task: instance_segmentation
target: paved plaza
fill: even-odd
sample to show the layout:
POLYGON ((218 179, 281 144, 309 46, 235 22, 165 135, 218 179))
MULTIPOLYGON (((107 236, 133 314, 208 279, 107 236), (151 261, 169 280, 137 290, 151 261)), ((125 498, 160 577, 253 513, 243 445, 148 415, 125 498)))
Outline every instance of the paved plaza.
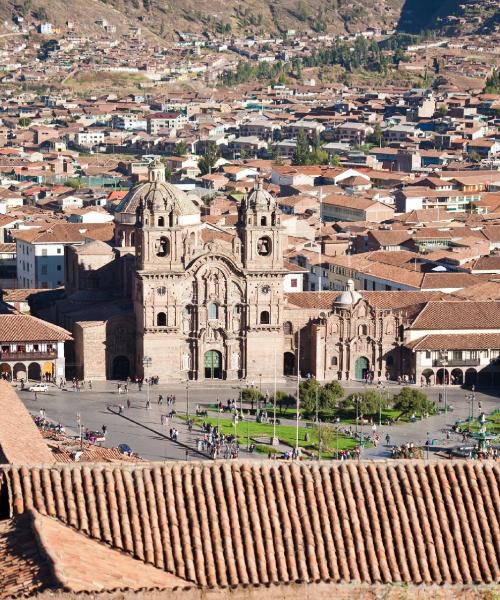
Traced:
MULTIPOLYGON (((128 394, 118 394, 116 382, 95 382, 92 390, 84 389, 78 392, 71 389, 61 390, 54 386, 35 400, 33 392, 19 391, 20 396, 31 413, 35 415, 43 408, 48 419, 62 424, 68 433, 78 434, 77 413, 81 417, 82 429, 100 430, 104 424, 108 428, 105 446, 112 447, 125 443, 143 458, 155 461, 197 459, 208 458, 197 451, 197 441, 201 435, 200 429, 196 427, 189 433, 186 423, 179 416, 187 414, 189 397, 189 414, 193 415, 197 405, 203 410, 220 400, 224 402, 234 397, 239 408, 239 386, 224 383, 202 384, 190 383, 188 394, 185 385, 155 385, 150 388, 151 410, 146 409, 147 385, 140 392, 136 384, 130 384, 128 394), (161 425, 161 415, 169 412, 170 408, 165 405, 159 406, 157 401, 160 394, 165 398, 172 393, 176 398, 175 409, 177 413, 166 425, 161 425), (175 427, 179 433, 178 443, 169 438, 169 427, 175 427), (125 406, 122 415, 118 414, 118 405, 125 406), (127 397, 131 407, 127 409, 127 397)), ((452 433, 448 440, 447 433, 455 421, 465 419, 470 415, 471 407, 467 396, 471 391, 450 385, 447 389, 447 396, 450 409, 447 414, 436 415, 415 423, 404 423, 376 428, 383 441, 388 433, 391 438, 391 444, 399 445, 406 442, 424 444, 427 439, 436 440, 436 447, 450 447, 461 443, 462 435, 452 433)), ((500 401, 497 395, 500 390, 492 389, 484 391, 475 391, 474 415, 478 417, 480 410, 488 414, 500 407, 500 401)), ((362 458, 381 459, 390 457, 391 451, 385 444, 363 450, 362 458)), ((297 382, 290 380, 278 386, 279 390, 294 394, 297 382)), ((346 393, 360 392, 370 387, 353 382, 346 386, 346 393)), ((423 390, 436 402, 443 387, 430 387, 423 390)), ((273 393, 273 384, 262 382, 262 393, 273 393)), ((401 388, 397 385, 389 384, 389 393, 395 393, 401 388)), ((241 456, 263 457, 261 455, 248 455, 243 447, 241 456)), ((366 435, 371 434, 371 425, 363 428, 366 435)), ((294 424, 296 421, 280 419, 283 424, 294 424)), ((243 404, 243 410, 250 408, 243 404)))

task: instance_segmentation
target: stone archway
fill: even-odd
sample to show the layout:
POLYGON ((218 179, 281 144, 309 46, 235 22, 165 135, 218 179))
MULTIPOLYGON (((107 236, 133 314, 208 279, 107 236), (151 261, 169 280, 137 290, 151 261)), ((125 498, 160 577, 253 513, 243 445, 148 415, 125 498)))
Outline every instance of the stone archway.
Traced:
POLYGON ((130 374, 130 362, 128 357, 122 355, 114 357, 112 365, 112 379, 119 380, 125 380, 130 374))
POLYGON ((204 358, 205 379, 223 379, 222 360, 222 355, 220 351, 214 350, 210 350, 205 353, 204 358))
POLYGON ((355 365, 355 380, 365 380, 369 371, 369 361, 367 357, 361 356, 356 360, 355 365))
POLYGON ((31 380, 40 381, 41 379, 41 368, 39 364, 34 362, 29 364, 28 369, 28 379, 31 380))
POLYGON ((451 371, 450 377, 450 381, 452 385, 463 385, 464 379, 463 373, 462 369, 456 368, 451 371))
POLYGON ((439 368, 436 374, 436 384, 439 385, 449 385, 450 381, 449 374, 448 370, 447 370, 443 368, 439 368))
POLYGON ((283 360, 283 372, 285 376, 295 375, 295 354, 291 352, 285 352, 283 360))
POLYGON ((22 363, 16 363, 13 368, 13 378, 16 380, 24 379, 22 380, 26 381, 27 379, 26 366, 22 363))
POLYGON ((434 377, 435 375, 433 370, 431 369, 426 369, 422 371, 422 376, 424 379, 424 383, 427 385, 433 385, 434 383, 434 377))
POLYGON ((471 387, 476 385, 477 379, 477 373, 476 369, 472 368, 468 368, 465 373, 465 384, 467 387, 471 387))
POLYGON ((0 365, 0 377, 4 379, 10 379, 12 374, 11 368, 9 364, 7 363, 3 363, 1 364, 0 365))

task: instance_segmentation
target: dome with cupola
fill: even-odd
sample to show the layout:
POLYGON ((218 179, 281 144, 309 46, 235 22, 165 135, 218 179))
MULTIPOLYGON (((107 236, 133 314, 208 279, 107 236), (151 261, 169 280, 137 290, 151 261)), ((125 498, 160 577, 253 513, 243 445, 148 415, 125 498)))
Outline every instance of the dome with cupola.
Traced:
POLYGON ((190 223, 196 215, 199 220, 200 209, 186 193, 174 185, 165 180, 165 167, 159 160, 155 160, 148 166, 148 181, 134 186, 117 206, 115 220, 119 223, 135 223, 138 208, 154 213, 169 213, 173 211, 178 217, 189 217, 190 223))
POLYGON ((350 278, 347 283, 347 288, 343 291, 336 297, 334 301, 336 305, 345 306, 354 306, 362 297, 360 293, 355 290, 354 281, 350 278))

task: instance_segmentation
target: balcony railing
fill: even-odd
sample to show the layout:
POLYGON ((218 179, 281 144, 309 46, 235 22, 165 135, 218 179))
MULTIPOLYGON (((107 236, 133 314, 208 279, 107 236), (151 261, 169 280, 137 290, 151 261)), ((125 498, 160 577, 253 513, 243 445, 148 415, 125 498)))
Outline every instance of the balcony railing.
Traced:
POLYGON ((44 360, 52 360, 57 358, 57 351, 48 352, 50 351, 40 352, 34 352, 0 352, 0 362, 19 361, 44 360))
POLYGON ((444 368, 443 362, 446 362, 446 368, 450 367, 471 366, 480 366, 480 358, 469 358, 467 359, 448 359, 444 360, 438 359, 433 360, 433 367, 437 367, 444 368))

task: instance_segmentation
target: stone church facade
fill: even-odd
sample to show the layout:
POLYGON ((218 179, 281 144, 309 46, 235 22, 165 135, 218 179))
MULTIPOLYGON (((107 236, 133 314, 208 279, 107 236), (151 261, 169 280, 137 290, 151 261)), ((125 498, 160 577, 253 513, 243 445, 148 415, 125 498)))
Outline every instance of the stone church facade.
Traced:
POLYGON ((65 256, 66 298, 55 306, 56 322, 72 332, 73 340, 67 345, 67 376, 88 379, 123 379, 127 377, 158 375, 163 382, 222 380, 255 383, 289 375, 315 376, 318 380, 394 380, 401 376, 420 379, 426 373, 418 365, 408 334, 420 313, 431 301, 444 301, 442 292, 356 292, 351 281, 343 292, 333 291, 285 293, 287 238, 276 199, 259 185, 239 204, 234 226, 217 227, 201 220, 200 199, 188 195, 166 181, 162 163, 150 165, 149 180, 132 188, 115 212, 115 246, 90 240, 82 245, 69 247, 65 256))

